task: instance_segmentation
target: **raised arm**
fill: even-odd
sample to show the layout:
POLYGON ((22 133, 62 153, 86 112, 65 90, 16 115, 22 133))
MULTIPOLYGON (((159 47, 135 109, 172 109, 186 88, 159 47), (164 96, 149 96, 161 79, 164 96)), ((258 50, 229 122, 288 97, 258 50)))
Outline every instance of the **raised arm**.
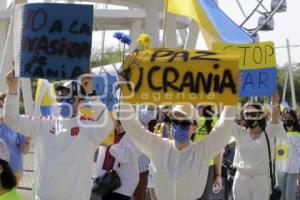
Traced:
POLYGON ((98 101, 100 100, 96 100, 91 103, 91 105, 93 116, 92 115, 93 121, 89 123, 87 122, 88 128, 91 134, 91 138, 93 142, 97 145, 100 143, 102 143, 105 139, 111 132, 113 128, 113 123, 110 115, 106 106, 102 103, 98 101))
POLYGON ((19 113, 19 101, 17 91, 18 79, 19 78, 15 77, 13 70, 12 72, 8 73, 6 77, 6 81, 8 85, 8 90, 5 101, 4 110, 4 119, 6 124, 17 132, 19 132, 25 135, 25 136, 34 137, 35 133, 39 131, 41 126, 42 126, 43 121, 40 119, 32 119, 29 117, 25 116, 21 116, 19 113))
POLYGON ((108 136, 111 131, 113 127, 113 125, 111 117, 105 105, 97 98, 96 93, 93 88, 93 78, 94 74, 83 74, 80 78, 80 83, 83 87, 88 97, 88 102, 86 102, 89 108, 90 106, 91 110, 91 114, 87 114, 93 116, 87 116, 93 118, 93 123, 88 123, 89 128, 92 136, 91 138, 94 143, 97 144, 102 143, 104 139, 108 136))
POLYGON ((226 106, 215 126, 208 136, 202 141, 204 142, 200 142, 196 145, 204 145, 204 151, 206 151, 206 155, 210 158, 214 157, 215 156, 222 151, 222 150, 230 140, 232 129, 236 126, 234 121, 237 110, 236 107, 232 107, 226 106))
POLYGON ((272 97, 272 102, 271 118, 271 122, 267 124, 266 131, 270 136, 275 136, 283 138, 286 138, 286 132, 284 128, 283 123, 279 120, 280 118, 280 104, 279 106, 280 97, 278 91, 276 91, 276 92, 272 97))
POLYGON ((279 106, 280 97, 278 91, 276 91, 276 92, 272 97, 272 104, 271 119, 271 123, 273 124, 277 124, 279 123, 280 111, 280 104, 279 106))

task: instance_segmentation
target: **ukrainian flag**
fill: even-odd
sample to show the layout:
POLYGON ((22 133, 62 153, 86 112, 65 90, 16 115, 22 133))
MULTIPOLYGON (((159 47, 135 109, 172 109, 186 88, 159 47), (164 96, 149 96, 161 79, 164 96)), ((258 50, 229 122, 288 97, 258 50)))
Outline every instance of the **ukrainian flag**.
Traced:
POLYGON ((260 43, 238 44, 234 44, 214 43, 212 49, 240 55, 240 65, 239 67, 242 74, 242 79, 239 93, 241 97, 269 96, 272 96, 275 92, 277 88, 277 72, 275 52, 274 42, 258 42, 260 43))
POLYGON ((211 45, 215 42, 224 43, 251 43, 255 41, 253 37, 251 36, 241 28, 226 15, 218 6, 213 0, 165 0, 166 6, 166 11, 178 15, 186 16, 192 18, 198 25, 203 34, 205 40, 209 49, 211 49, 211 45))
POLYGON ((52 114, 52 105, 56 104, 55 93, 55 91, 53 85, 48 80, 42 79, 38 79, 36 92, 35 97, 35 107, 34 116, 51 116, 52 114))

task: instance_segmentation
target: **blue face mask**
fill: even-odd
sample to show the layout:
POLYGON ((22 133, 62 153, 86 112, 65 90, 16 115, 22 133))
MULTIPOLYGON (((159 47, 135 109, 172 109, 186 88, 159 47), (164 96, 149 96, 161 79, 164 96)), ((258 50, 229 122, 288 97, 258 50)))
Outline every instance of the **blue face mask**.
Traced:
POLYGON ((66 99, 61 99, 60 103, 58 105, 58 111, 60 116, 64 118, 72 117, 72 111, 73 111, 72 107, 73 99, 71 98, 64 98, 66 99))
POLYGON ((176 143, 184 143, 188 141, 189 139, 189 127, 183 127, 179 125, 175 124, 173 124, 171 133, 176 143))

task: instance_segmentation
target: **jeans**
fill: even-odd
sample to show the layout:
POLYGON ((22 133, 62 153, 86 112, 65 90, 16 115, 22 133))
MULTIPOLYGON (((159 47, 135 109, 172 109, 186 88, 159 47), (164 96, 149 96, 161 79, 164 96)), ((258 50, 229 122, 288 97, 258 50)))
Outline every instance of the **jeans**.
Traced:
POLYGON ((278 185, 280 188, 282 192, 282 200, 296 200, 297 184, 297 178, 298 174, 288 173, 277 173, 277 177, 278 185))

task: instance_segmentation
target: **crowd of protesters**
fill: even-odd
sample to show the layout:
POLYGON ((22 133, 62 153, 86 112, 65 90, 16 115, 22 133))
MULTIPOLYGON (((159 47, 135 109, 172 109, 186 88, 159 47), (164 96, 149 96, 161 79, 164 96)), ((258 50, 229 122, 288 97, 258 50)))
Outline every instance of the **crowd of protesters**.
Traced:
POLYGON ((36 159, 35 168, 36 200, 131 200, 157 200, 209 200, 212 191, 217 193, 228 186, 226 169, 236 169, 232 185, 232 195, 235 200, 268 200, 270 196, 273 182, 270 177, 270 161, 275 159, 276 183, 282 191, 282 200, 296 200, 300 189, 300 162, 295 149, 300 143, 300 127, 296 112, 287 108, 282 111, 279 104, 280 100, 278 93, 273 95, 269 116, 261 104, 252 101, 245 104, 241 112, 234 106, 226 106, 221 110, 210 105, 193 105, 185 104, 156 106, 148 105, 131 106, 121 103, 112 116, 104 105, 98 101, 93 90, 92 77, 86 76, 79 81, 69 81, 55 87, 59 116, 35 118, 19 114, 18 79, 11 71, 6 78, 9 92, 0 95, 0 199, 13 200, 23 199, 15 190, 22 176, 23 156, 29 149, 29 144, 33 145, 36 159), (101 195, 94 191, 92 171, 96 148, 98 153, 96 157, 96 175, 103 178, 111 169, 115 171, 120 180, 120 185, 113 190, 101 195), (284 144, 288 153, 288 159, 284 159, 277 148, 284 144), (81 113, 79 108, 87 104, 91 110, 91 116, 81 113), (112 144, 107 144, 103 141, 113 131, 114 139, 112 144))

